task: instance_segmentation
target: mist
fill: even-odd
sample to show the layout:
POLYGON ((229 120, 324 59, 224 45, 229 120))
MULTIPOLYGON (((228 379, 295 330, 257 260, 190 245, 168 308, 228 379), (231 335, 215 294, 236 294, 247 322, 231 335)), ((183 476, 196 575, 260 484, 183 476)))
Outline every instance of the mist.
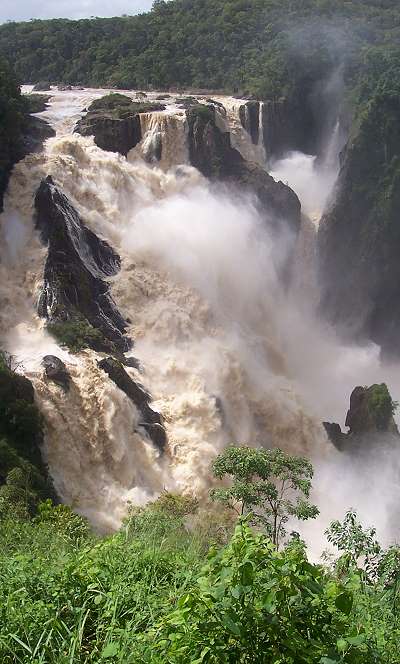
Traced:
MULTIPOLYGON (((14 298, 5 303, 1 344, 21 361, 35 385, 37 401, 47 421, 44 453, 60 496, 100 528, 118 527, 129 500, 141 504, 154 498, 163 489, 207 496, 211 482, 210 463, 228 443, 281 448, 310 458, 315 466, 314 497, 322 516, 301 530, 317 557, 326 544, 323 532, 333 518, 341 519, 351 506, 388 541, 395 537, 394 516, 399 493, 398 467, 394 450, 370 449, 354 462, 350 455, 338 452, 328 441, 322 421, 344 423, 351 393, 355 386, 386 382, 395 401, 400 395, 400 367, 382 362, 378 346, 345 343, 317 314, 318 292, 315 259, 315 228, 331 194, 338 171, 338 132, 332 131, 321 158, 293 152, 272 166, 272 175, 293 186, 303 205, 303 223, 294 249, 290 232, 272 233, 264 214, 261 219, 253 197, 220 185, 210 184, 190 165, 151 167, 137 156, 131 161, 95 147, 92 139, 69 134, 71 122, 60 121, 58 105, 66 100, 54 101, 54 125, 61 134, 48 142, 45 155, 20 162, 10 183, 3 226, 7 259, 7 293, 12 283, 14 298), (45 255, 31 224, 32 195, 45 173, 53 176, 91 229, 110 243, 122 257, 122 271, 109 282, 117 307, 129 321, 129 334, 135 341, 133 352, 143 370, 129 369, 130 375, 152 393, 154 409, 164 417, 170 448, 169 457, 159 458, 139 427, 136 409, 99 370, 94 352, 85 350, 78 357, 59 347, 43 328, 34 311, 45 255), (65 360, 72 374, 74 387, 68 400, 43 379, 39 359, 48 352, 65 360), (281 268, 289 260, 293 266, 289 288, 280 281, 281 268)), ((187 154, 184 131, 172 124, 180 155, 187 154)), ((170 130, 167 117, 162 131, 170 130)), ((75 96, 72 113, 77 113, 75 96)))

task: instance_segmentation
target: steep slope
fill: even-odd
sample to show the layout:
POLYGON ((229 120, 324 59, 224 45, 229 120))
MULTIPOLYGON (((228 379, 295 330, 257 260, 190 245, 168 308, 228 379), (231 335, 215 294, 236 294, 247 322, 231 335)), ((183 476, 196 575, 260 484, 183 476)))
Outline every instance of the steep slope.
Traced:
POLYGON ((400 169, 400 96, 394 92, 377 94, 366 106, 342 157, 343 161, 336 192, 336 198, 321 223, 319 235, 319 254, 322 291, 321 307, 329 319, 340 324, 345 331, 359 338, 369 338, 382 346, 386 353, 400 354, 400 169))

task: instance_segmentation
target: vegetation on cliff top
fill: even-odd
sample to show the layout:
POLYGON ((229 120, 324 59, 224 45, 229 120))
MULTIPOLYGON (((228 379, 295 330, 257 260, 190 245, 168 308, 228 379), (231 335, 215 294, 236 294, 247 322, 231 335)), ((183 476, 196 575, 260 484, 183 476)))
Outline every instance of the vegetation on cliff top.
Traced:
POLYGON ((11 518, 28 516, 35 513, 39 501, 49 496, 54 496, 41 456, 39 447, 42 441, 42 419, 38 409, 34 402, 34 394, 33 387, 29 380, 16 372, 13 360, 7 353, 0 352, 0 518, 7 516, 11 518))
POLYGON ((5 61, 0 57, 0 213, 2 209, 3 195, 7 186, 9 174, 14 163, 21 157, 22 151, 22 133, 24 126, 26 108, 18 85, 14 75, 5 61))
POLYGON ((397 0, 350 0, 345 3, 334 0, 192 0, 156 1, 151 12, 137 16, 103 19, 32 21, 24 23, 10 23, 0 26, 0 52, 14 63, 17 75, 23 81, 36 82, 41 80, 93 86, 105 85, 126 88, 167 88, 171 86, 226 89, 252 93, 263 96, 281 96, 310 89, 310 83, 325 77, 327 71, 340 64, 345 64, 348 77, 365 62, 363 49, 384 44, 386 48, 400 39, 400 11, 397 0))

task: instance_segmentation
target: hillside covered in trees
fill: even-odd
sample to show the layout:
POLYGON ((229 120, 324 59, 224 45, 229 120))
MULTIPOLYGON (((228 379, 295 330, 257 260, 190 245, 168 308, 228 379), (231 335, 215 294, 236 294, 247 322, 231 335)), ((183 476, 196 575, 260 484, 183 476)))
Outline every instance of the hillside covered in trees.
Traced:
POLYGON ((21 81, 34 83, 41 80, 91 86, 139 87, 144 88, 194 87, 251 93, 263 97, 286 95, 324 76, 329 69, 340 64, 345 65, 346 77, 351 80, 359 70, 370 69, 371 49, 384 47, 386 52, 400 42, 400 9, 397 0, 355 0, 344 2, 336 0, 197 0, 156 1, 152 11, 138 16, 74 21, 62 19, 45 21, 35 20, 25 23, 10 23, 0 26, 0 52, 14 63, 17 76, 21 81))

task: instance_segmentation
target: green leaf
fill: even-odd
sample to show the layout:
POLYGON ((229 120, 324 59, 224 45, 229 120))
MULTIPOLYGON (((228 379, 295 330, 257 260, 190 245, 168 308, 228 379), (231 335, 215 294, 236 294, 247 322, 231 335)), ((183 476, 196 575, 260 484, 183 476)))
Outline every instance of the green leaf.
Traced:
POLYGON ((223 626, 236 636, 240 636, 240 627, 226 614, 224 614, 221 619, 223 626))
POLYGON ((254 569, 252 563, 249 561, 244 562, 240 567, 241 579, 242 585, 247 586, 251 585, 253 581, 254 575, 254 569))
POLYGON ((119 653, 119 644, 118 644, 114 642, 110 642, 104 649, 101 655, 101 658, 104 659, 111 658, 115 656, 119 653))
POLYGON ((348 645, 348 644, 347 640, 342 638, 337 640, 337 650, 338 648, 339 652, 343 652, 347 649, 348 645))
POLYGON ((349 615, 352 609, 353 603, 353 594, 348 592, 343 592, 336 597, 335 604, 340 611, 346 615, 349 615))
POLYGON ((360 634, 354 637, 348 637, 347 639, 348 643, 354 646, 358 646, 364 643, 366 639, 365 634, 360 634))

